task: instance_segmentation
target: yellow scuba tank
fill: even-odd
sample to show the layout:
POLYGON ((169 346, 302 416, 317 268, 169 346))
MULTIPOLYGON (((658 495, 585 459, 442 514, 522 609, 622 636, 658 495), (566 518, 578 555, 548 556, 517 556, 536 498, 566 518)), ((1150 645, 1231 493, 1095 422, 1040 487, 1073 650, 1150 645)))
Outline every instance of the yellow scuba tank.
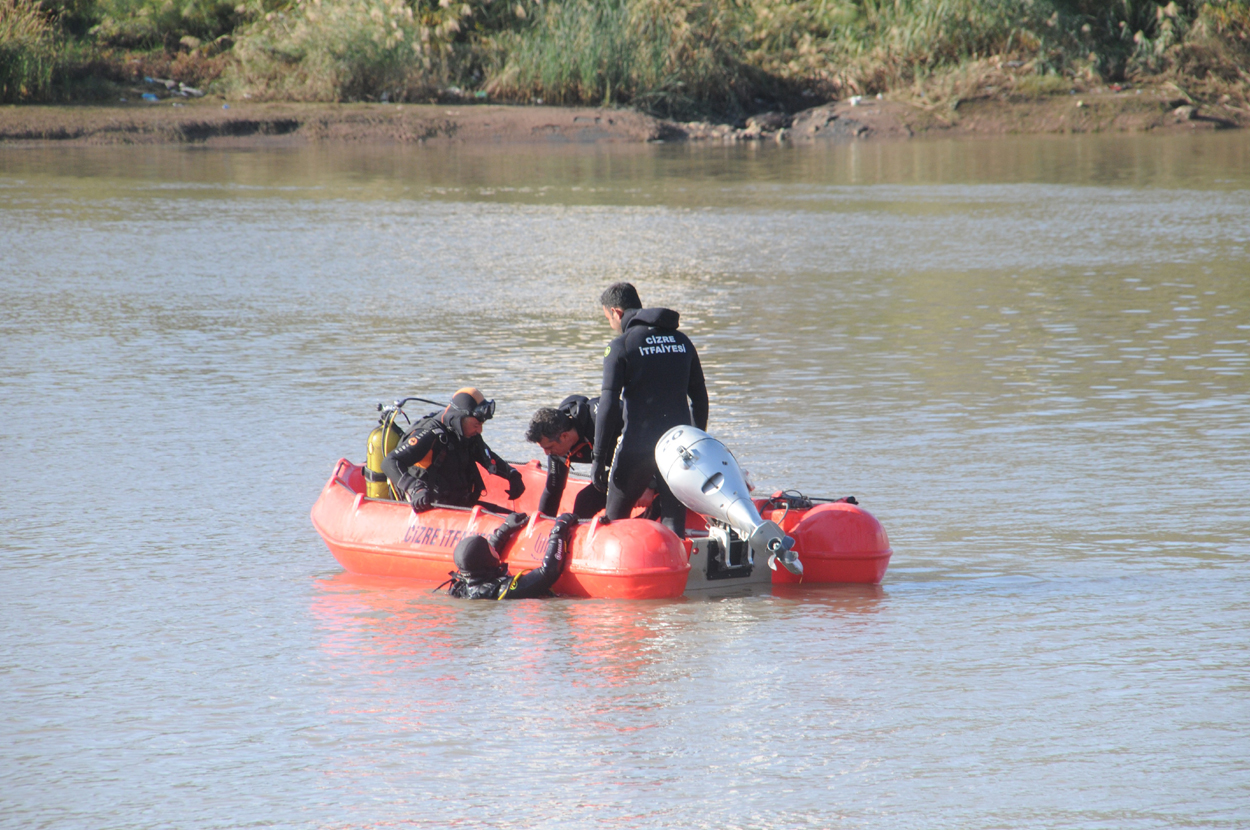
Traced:
POLYGON ((389 417, 384 415, 380 424, 371 431, 368 437, 366 463, 363 473, 366 480, 366 496, 375 499, 392 499, 391 487, 382 469, 382 463, 385 458, 398 444, 403 435, 402 431, 393 424, 393 414, 389 417))

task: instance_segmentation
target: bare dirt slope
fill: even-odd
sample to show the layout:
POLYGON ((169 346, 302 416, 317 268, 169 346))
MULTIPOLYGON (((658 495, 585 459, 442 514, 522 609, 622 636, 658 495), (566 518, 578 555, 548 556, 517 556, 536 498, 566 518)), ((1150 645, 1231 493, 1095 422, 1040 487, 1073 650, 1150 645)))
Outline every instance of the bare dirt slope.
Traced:
POLYGON ((323 141, 345 141, 411 143, 433 142, 514 143, 537 142, 641 142, 665 137, 665 123, 634 111, 587 108, 359 104, 242 104, 203 101, 174 104, 133 103, 102 106, 15 106, 0 108, 0 142, 63 141, 78 144, 162 144, 171 143, 292 145, 323 141))
POLYGON ((0 142, 65 142, 75 144, 178 144, 283 146, 322 142, 444 143, 570 143, 672 141, 717 142, 757 141, 806 142, 920 137, 1060 133, 1196 131, 1250 126, 1250 112, 1226 103, 1202 106, 1180 93, 1163 88, 1146 91, 1102 91, 1025 100, 989 96, 930 107, 888 100, 851 98, 792 114, 763 113, 748 119, 745 125, 671 122, 623 109, 491 105, 231 103, 211 100, 83 106, 12 106, 0 108, 0 142))

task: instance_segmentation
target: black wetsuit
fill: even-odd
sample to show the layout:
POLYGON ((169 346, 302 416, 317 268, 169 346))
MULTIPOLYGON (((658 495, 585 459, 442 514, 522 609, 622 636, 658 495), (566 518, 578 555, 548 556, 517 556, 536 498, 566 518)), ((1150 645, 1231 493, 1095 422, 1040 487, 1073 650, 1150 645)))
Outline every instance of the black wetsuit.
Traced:
POLYGON ((539 567, 513 576, 505 571, 503 574, 481 578, 459 574, 453 577, 448 593, 455 597, 471 599, 521 599, 551 596, 550 590, 562 573, 568 554, 563 530, 558 522, 550 533, 544 557, 539 567))
MULTIPOLYGON (((598 398, 589 399, 580 395, 572 395, 563 400, 557 408, 573 420, 578 436, 569 453, 565 457, 548 456, 546 485, 539 501, 539 513, 552 516, 557 514, 568 477, 571 463, 591 463, 593 459, 593 443, 595 435, 595 420, 598 404, 598 398)), ((573 512, 580 518, 590 518, 605 507, 607 496, 591 486, 585 486, 575 498, 573 512)))
POLYGON ((708 417, 708 398, 703 371, 693 343, 678 329, 679 313, 665 308, 626 310, 622 317, 623 333, 612 341, 605 354, 602 386, 594 446, 599 463, 609 463, 615 454, 607 497, 606 516, 613 520, 627 517, 641 494, 655 478, 664 522, 679 535, 684 535, 685 510, 659 475, 653 453, 660 437, 673 426, 693 424, 700 429, 706 429, 708 417))
POLYGON ((383 461, 381 468, 402 499, 416 484, 429 491, 431 501, 441 504, 471 506, 477 503, 485 488, 478 465, 494 475, 507 478, 514 474, 514 469, 487 446, 480 434, 472 438, 461 437, 457 423, 448 424, 440 416, 432 414, 417 422, 405 435, 398 445, 383 461))

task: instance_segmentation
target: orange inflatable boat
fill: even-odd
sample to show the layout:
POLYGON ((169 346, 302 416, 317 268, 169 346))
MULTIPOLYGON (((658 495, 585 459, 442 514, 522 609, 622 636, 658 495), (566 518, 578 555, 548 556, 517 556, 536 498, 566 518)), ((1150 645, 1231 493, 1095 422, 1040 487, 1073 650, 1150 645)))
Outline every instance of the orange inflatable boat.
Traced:
MULTIPOLYGON (((885 530, 870 513, 847 501, 819 503, 795 493, 778 493, 770 498, 754 500, 761 517, 777 524, 794 543, 793 548, 803 563, 803 574, 768 567, 729 526, 690 511, 685 541, 660 524, 642 517, 606 522, 601 514, 576 526, 570 539, 571 558, 553 590, 558 596, 645 599, 772 584, 880 583, 892 554, 885 530)), ((313 524, 337 560, 349 573, 442 581, 454 570, 452 558, 456 543, 466 534, 489 534, 503 518, 480 508, 437 507, 417 514, 404 502, 368 497, 362 467, 341 458, 310 512, 313 524)), ((528 525, 513 536, 500 554, 514 573, 538 566, 553 520, 535 513, 547 474, 537 460, 519 466, 527 487, 520 500, 509 501, 504 491, 508 483, 489 475, 483 501, 532 514, 528 525)), ((560 509, 571 511, 574 497, 590 481, 570 476, 560 509)))

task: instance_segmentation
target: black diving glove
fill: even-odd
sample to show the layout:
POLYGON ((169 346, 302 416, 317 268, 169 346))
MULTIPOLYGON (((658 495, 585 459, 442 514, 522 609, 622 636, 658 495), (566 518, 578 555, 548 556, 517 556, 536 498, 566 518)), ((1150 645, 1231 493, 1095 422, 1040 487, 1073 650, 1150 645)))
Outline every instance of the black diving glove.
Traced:
POLYGON ((579 523, 578 517, 573 513, 564 513, 557 517, 551 532, 552 537, 565 537, 569 531, 579 523))
POLYGON ((609 486, 609 477, 610 469, 599 456, 595 456, 592 460, 592 469, 591 474, 593 487, 603 493, 607 493, 609 486))
POLYGON ((492 532, 487 539, 491 547, 498 552, 516 530, 524 526, 528 519, 528 514, 521 512, 515 512, 510 514, 504 519, 503 523, 492 532))
POLYGON ((432 504, 432 500, 429 490, 421 485, 415 485, 406 492, 407 499, 411 506, 414 512, 420 513, 431 508, 432 504))
POLYGON ((525 485, 523 477, 519 470, 514 469, 510 471, 507 477, 510 485, 507 491, 507 495, 510 500, 514 500, 520 497, 525 491, 525 485))

